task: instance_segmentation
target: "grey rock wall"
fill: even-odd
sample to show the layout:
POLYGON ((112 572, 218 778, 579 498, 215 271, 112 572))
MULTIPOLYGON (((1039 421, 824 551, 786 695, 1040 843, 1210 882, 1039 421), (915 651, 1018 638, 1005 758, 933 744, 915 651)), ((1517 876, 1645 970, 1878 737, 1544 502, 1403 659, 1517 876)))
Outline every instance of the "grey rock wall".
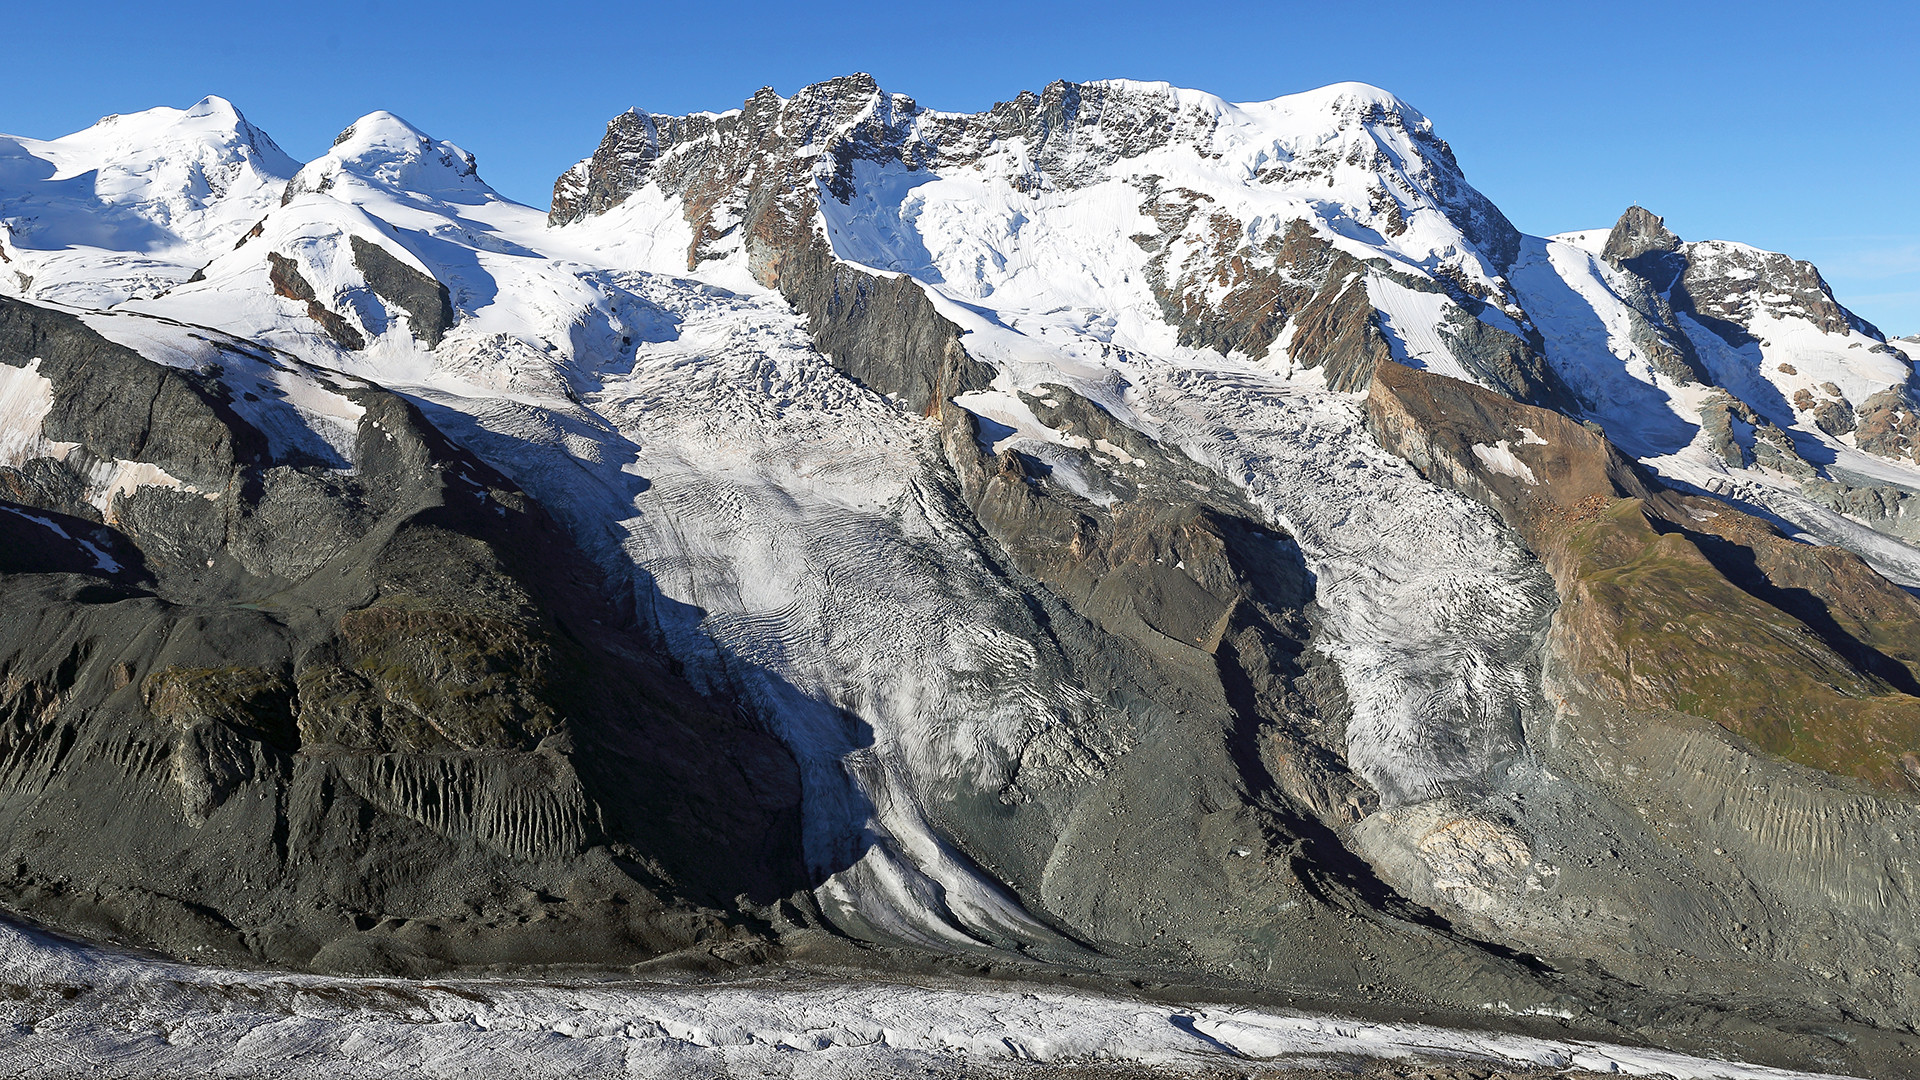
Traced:
POLYGON ((271 458, 265 438, 233 412, 218 375, 164 367, 99 337, 70 314, 0 299, 0 363, 38 365, 53 386, 47 436, 81 444, 92 459, 148 462, 197 487, 196 494, 143 486, 115 499, 112 526, 91 505, 53 498, 79 453, 0 471, 2 524, 27 539, 0 566, 0 826, 0 901, 60 929, 186 955, 341 970, 408 971, 487 964, 632 963, 672 952, 767 948, 744 904, 771 904, 806 884, 798 853, 798 773, 778 742, 677 679, 556 523, 504 478, 444 439, 407 401, 377 388, 340 388, 365 409, 351 475, 271 458))

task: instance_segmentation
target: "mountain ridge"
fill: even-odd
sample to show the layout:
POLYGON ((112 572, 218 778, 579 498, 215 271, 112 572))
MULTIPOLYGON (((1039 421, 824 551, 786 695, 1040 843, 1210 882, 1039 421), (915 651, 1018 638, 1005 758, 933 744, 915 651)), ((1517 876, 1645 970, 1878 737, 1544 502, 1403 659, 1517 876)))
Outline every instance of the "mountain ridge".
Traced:
MULTIPOLYGON (((1156 83, 1056 83, 977 114, 934 113, 858 74, 715 114, 616 116, 597 152, 560 176, 547 213, 492 192, 471 156, 382 112, 363 117, 317 160, 230 190, 203 239, 133 257, 109 246, 39 249, 9 240, 0 393, 0 472, 9 519, 45 550, 0 580, 81 626, 147 608, 180 612, 169 653, 42 655, 23 637, 4 654, 16 754, 0 811, 5 856, 37 869, 8 893, 16 911, 180 952, 157 894, 212 910, 193 942, 276 965, 391 972, 566 961, 585 939, 609 962, 729 963, 894 948, 1086 973, 1166 967, 1205 983, 1469 1010, 1489 1000, 1807 1063, 1835 1053, 1878 1069, 1913 1022, 1912 862, 1903 845, 1920 803, 1916 679, 1901 639, 1920 579, 1909 498, 1920 498, 1911 359, 1843 307, 1811 266, 1735 244, 1683 241, 1643 208, 1569 242, 1522 235, 1469 183, 1422 113, 1358 83, 1242 106, 1156 83), (277 900, 245 903, 205 871, 128 888, 111 857, 151 841, 173 867, 221 851, 214 829, 344 828, 308 781, 335 771, 378 861, 443 849, 518 882, 526 909, 502 913, 442 882, 280 858, 277 900), (67 783, 154 808, 152 839, 108 832, 83 859, 35 839, 46 791, 67 783), (80 371, 111 355, 239 450, 215 463, 80 371), (354 555, 339 587, 329 544, 371 529, 430 539, 354 555), (230 672, 204 658, 238 647, 225 619, 256 620, 260 654, 230 672), (1845 1024, 1859 1051, 1794 1041, 1808 1019, 1845 1024), (621 792, 652 746, 676 747, 640 798, 621 792), (392 519, 386 489, 435 504, 392 519), (520 915, 555 923, 537 945, 512 927, 520 915), (567 690, 605 681, 646 707, 567 690), (755 852, 701 865, 702 844, 755 852)), ((0 209, 37 199, 43 177, 0 171, 0 209)), ((245 124, 208 106, 216 150, 245 124)))

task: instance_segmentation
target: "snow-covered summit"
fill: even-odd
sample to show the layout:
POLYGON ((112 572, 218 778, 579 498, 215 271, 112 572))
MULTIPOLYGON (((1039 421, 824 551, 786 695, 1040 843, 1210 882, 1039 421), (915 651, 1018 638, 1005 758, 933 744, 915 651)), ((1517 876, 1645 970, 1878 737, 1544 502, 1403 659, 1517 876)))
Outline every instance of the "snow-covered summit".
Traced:
MULTIPOLYGON (((1223 113, 1230 111, 1266 124, 1291 127, 1296 133, 1325 133, 1363 124, 1377 124, 1431 135, 1435 125, 1425 114, 1390 91, 1364 82, 1345 81, 1266 100, 1228 104, 1222 101, 1223 113)), ((1198 102, 1221 99, 1196 91, 1179 89, 1163 84, 1127 84, 1136 89, 1152 88, 1157 92, 1198 102)))
MULTIPOLYGON (((692 227, 685 265, 724 264, 751 270, 763 282, 774 263, 754 253, 769 229, 788 230, 816 217, 840 259, 903 272, 964 298, 1009 297, 1031 284, 1034 305, 1057 306, 1060 288, 1125 313, 1183 310, 1199 321, 1272 292, 1272 277, 1262 273, 1295 227, 1356 259, 1387 259, 1399 272, 1509 308, 1506 327, 1526 320, 1509 301, 1502 274, 1518 249, 1519 235, 1494 205, 1471 187, 1425 115, 1383 89, 1347 82, 1263 102, 1236 104, 1203 92, 1138 81, 1057 82, 972 115, 929 110, 858 73, 808 87, 787 98, 763 89, 733 115, 672 117, 631 112, 613 120, 599 151, 557 181, 551 220, 564 225, 634 203, 622 216, 633 229, 659 231, 635 218, 683 217, 692 227)), ((1262 356, 1275 333, 1189 336, 1262 356)))
POLYGON ((269 207, 298 167, 266 134, 253 126, 225 99, 209 96, 187 109, 164 108, 107 117, 88 129, 50 141, 0 135, 0 254, 8 263, 0 271, 0 291, 104 307, 134 296, 154 295, 188 278, 217 251, 229 247, 269 207))
POLYGON ((0 135, 0 183, 11 197, 70 198, 84 191, 105 206, 142 212, 163 227, 184 211, 203 210, 232 196, 245 197, 247 180, 286 179, 298 165, 224 98, 210 96, 185 109, 157 108, 138 113, 109 115, 88 129, 50 141, 0 135), (35 182, 62 186, 57 190, 31 187, 35 182))
MULTIPOLYGON (((1638 208, 1613 229, 1525 239, 1468 180, 1428 116, 1384 89, 1353 81, 1247 104, 1161 82, 1056 82, 975 115, 931 111, 857 73, 782 96, 764 89, 734 114, 673 117, 632 112, 614 120, 599 151, 557 182, 551 221, 648 238, 662 268, 684 266, 724 280, 802 290, 792 252, 817 242, 827 258, 915 279, 931 296, 986 312, 1027 339, 1076 340, 1075 359, 1117 351, 1159 354, 1195 347, 1322 380, 1336 390, 1363 390, 1375 359, 1387 357, 1598 422, 1634 453, 1663 461, 1671 479, 1704 486, 1759 483, 1757 499, 1830 539, 1878 546, 1858 528, 1871 514, 1808 507, 1802 495, 1853 508, 1869 486, 1882 503, 1916 483, 1910 373, 1898 350, 1841 306, 1811 266, 1737 245, 1679 241, 1638 208), (684 235, 684 260, 659 241, 684 235)), ((1911 578, 1920 568, 1904 551, 1883 549, 1881 565, 1911 578)))
POLYGON ((126 304, 132 310, 193 324, 215 326, 394 385, 438 379, 493 388, 536 387, 548 392, 564 385, 577 350, 598 350, 633 334, 651 311, 609 283, 605 264, 623 265, 617 256, 586 255, 550 234, 543 213, 500 196, 478 176, 473 155, 387 111, 376 111, 349 124, 327 151, 299 169, 235 242, 210 255, 189 280, 168 292, 126 304))
POLYGON ((463 201, 498 196, 478 175, 476 157, 451 142, 437 140, 392 112, 376 111, 362 117, 342 131, 326 154, 302 167, 287 190, 287 199, 300 192, 322 192, 344 179, 378 187, 405 196, 463 201))

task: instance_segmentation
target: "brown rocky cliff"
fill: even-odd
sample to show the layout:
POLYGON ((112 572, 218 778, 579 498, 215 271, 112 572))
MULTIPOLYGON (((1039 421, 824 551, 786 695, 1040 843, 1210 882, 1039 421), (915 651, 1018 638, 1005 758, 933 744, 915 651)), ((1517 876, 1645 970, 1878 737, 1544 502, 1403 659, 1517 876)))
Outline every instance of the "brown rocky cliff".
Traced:
POLYGON ((1377 364, 1368 397, 1368 424, 1384 447, 1408 460, 1429 480, 1472 497, 1499 512, 1553 575, 1562 601, 1553 636, 1574 676, 1595 692, 1636 710, 1670 710, 1708 719, 1781 757, 1893 790, 1920 790, 1920 779, 1907 764, 1920 740, 1920 603, 1847 551, 1794 543, 1765 522, 1713 499, 1667 491, 1648 481, 1602 436, 1559 414, 1502 398, 1475 386, 1390 363, 1377 364))

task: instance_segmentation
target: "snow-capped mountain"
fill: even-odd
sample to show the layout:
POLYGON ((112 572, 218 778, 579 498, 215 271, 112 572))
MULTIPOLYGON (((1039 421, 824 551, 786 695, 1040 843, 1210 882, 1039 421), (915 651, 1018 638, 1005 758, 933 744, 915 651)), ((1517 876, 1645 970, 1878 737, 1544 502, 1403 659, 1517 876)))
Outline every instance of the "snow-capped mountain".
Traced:
POLYGON ((0 213, 0 267, 11 295, 106 308, 127 299, 156 295, 188 279, 216 253, 228 249, 277 198, 298 165, 222 98, 208 97, 187 110, 159 108, 140 113, 105 117, 92 128, 49 142, 0 136, 0 213))
POLYGON ((1912 534, 1910 520, 1877 511, 1912 480, 1913 442, 1904 418, 1908 364, 1877 331, 1841 308, 1811 265, 1728 242, 1683 244, 1643 210, 1628 214, 1618 229, 1553 240, 1523 237, 1470 185, 1427 118, 1385 92, 1352 83, 1245 107, 1159 84, 1057 84, 977 117, 933 113, 857 77, 810 88, 786 103, 763 93, 737 114, 675 118, 630 113, 615 119, 599 152, 560 177, 551 218, 562 223, 617 206, 651 236, 663 218, 703 222, 685 251, 690 268, 737 244, 761 284, 777 284, 777 265, 755 251, 779 242, 778 228, 814 214, 837 260, 912 276, 950 299, 1029 319, 1067 308, 1114 320, 1104 339, 1149 352, 1190 345, 1272 362, 1322 371, 1333 389, 1362 388, 1378 354, 1595 420, 1636 457, 1665 460, 1670 478, 1742 497, 1817 537, 1871 550, 1879 567, 1912 584, 1920 570, 1903 548, 1876 542, 1858 523, 1912 534), (1362 275, 1365 293, 1319 295, 1316 283, 1362 275), (794 176, 768 163, 791 158, 794 176))
POLYGON ((1920 485, 1912 342, 1891 341, 1843 308, 1811 265, 1725 241, 1684 242, 1637 206, 1609 230, 1525 237, 1468 182, 1429 119, 1384 90, 1352 83, 1247 105, 1155 82, 1057 83, 975 115, 935 112, 856 74, 717 114, 616 116, 597 152, 560 176, 547 212, 495 193, 469 154, 384 112, 357 119, 322 157, 299 166, 221 100, 115 118, 63 140, 0 139, 0 602, 8 607, 0 794, 7 905, 76 932, 220 958, 349 971, 699 959, 706 966, 846 955, 847 941, 1055 971, 1177 971, 1183 979, 1403 1007, 1624 1022, 1652 1042, 1864 1070, 1890 1059, 1920 987, 1912 844, 1920 770, 1920 485), (1808 1049, 1783 1033, 1837 1006, 1852 1049, 1808 1049))

